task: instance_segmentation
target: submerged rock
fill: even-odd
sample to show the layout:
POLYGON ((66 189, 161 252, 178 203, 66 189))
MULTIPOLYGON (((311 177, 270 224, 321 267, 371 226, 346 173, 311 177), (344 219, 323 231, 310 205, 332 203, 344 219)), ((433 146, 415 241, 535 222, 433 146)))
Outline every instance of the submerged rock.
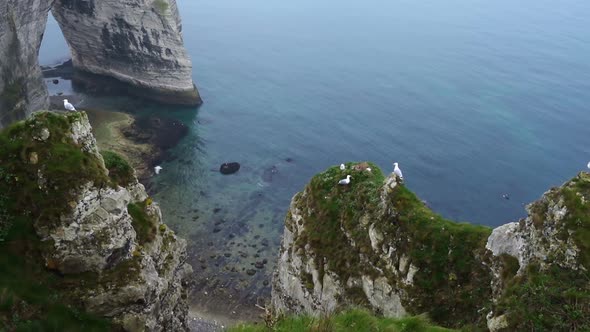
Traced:
POLYGON ((228 163, 224 163, 220 166, 220 170, 219 170, 221 173, 226 175, 236 173, 240 168, 240 164, 236 162, 230 162, 228 163))

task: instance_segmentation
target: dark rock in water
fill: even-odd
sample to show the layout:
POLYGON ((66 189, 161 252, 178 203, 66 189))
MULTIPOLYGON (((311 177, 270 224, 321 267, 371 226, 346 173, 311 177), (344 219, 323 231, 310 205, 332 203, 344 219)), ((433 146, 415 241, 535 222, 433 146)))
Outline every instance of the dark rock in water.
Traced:
POLYGON ((223 174, 227 175, 228 174, 232 174, 237 172, 240 168, 240 164, 236 162, 231 162, 229 163, 224 163, 220 166, 220 170, 219 171, 223 174))
POLYGON ((231 255, 231 253, 224 253, 225 258, 226 257, 230 257, 231 255))
POLYGON ((264 280, 263 283, 264 286, 268 286, 269 285, 269 281, 268 280, 264 280))
POLYGON ((261 262, 256 262, 255 265, 256 268, 260 269, 264 268, 264 264, 261 262))
POLYGON ((256 270, 252 269, 248 269, 246 272, 248 275, 253 276, 255 273, 256 275, 256 270))
POLYGON ((214 208, 213 213, 215 213, 215 214, 221 211, 221 208, 214 208))
POLYGON ((293 162, 294 160, 291 158, 285 158, 285 161, 289 163, 293 162))
POLYGON ((273 179, 273 176, 277 174, 278 173, 278 169, 274 164, 273 166, 268 168, 264 170, 264 172, 262 176, 263 181, 271 183, 273 179))
POLYGON ((57 85, 59 82, 59 80, 57 79, 53 79, 52 82, 53 84, 57 85))
POLYGON ((262 262, 263 264, 267 264, 268 262, 268 260, 267 259, 263 259, 262 262))
POLYGON ((58 92, 57 94, 58 96, 62 96, 63 94, 63 92, 58 92))
POLYGON ((216 227, 216 228, 213 229, 213 233, 217 233, 221 231, 221 229, 216 227))

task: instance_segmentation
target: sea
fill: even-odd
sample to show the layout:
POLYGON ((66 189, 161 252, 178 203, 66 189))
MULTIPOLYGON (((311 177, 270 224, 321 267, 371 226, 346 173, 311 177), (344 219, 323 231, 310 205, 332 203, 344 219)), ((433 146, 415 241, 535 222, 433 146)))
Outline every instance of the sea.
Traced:
MULTIPOLYGON (((165 222, 189 242, 189 260, 194 267, 192 301, 195 311, 226 317, 248 319, 267 302, 285 216, 292 196, 303 188, 313 175, 331 166, 350 161, 372 161, 389 173, 396 161, 403 171, 406 185, 438 213, 449 219, 494 227, 526 216, 525 205, 586 169, 590 156, 590 0, 494 0, 302 0, 298 1, 230 0, 177 0, 183 21, 183 37, 193 62, 194 79, 205 103, 197 109, 146 104, 138 113, 178 119, 188 126, 189 133, 170 153, 172 158, 162 164, 162 173, 150 179, 150 191, 162 208, 165 222), (231 176, 218 173, 223 162, 240 162, 241 169, 231 176)), ((40 64, 54 64, 68 57, 67 45, 55 21, 50 18, 40 54, 40 64)))

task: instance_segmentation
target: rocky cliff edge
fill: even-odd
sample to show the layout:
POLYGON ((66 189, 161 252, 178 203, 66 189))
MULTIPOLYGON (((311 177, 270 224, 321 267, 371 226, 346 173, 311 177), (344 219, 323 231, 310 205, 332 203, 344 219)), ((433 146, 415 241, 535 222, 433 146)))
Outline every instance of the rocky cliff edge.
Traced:
POLYGON ((436 323, 447 327, 497 331, 534 330, 578 330, 590 327, 590 277, 588 273, 590 250, 590 174, 582 173, 561 187, 550 190, 538 201, 527 207, 528 218, 493 229, 486 227, 449 221, 434 213, 393 175, 385 177, 376 165, 368 163, 348 163, 345 170, 333 167, 314 177, 303 191, 294 196, 285 221, 285 229, 276 271, 273 279, 272 302, 275 311, 282 313, 324 314, 351 306, 365 307, 385 316, 398 317, 425 313, 436 323), (338 180, 352 174, 351 185, 337 185, 338 180))
POLYGON ((82 112, 59 114, 44 112, 35 114, 29 120, 14 124, 0 133, 0 247, 2 255, 0 285, 0 322, 6 329, 55 327, 63 329, 142 331, 187 331, 187 300, 186 279, 192 268, 186 262, 186 244, 162 223, 159 206, 149 198, 126 161, 114 153, 98 151, 86 114, 82 112))

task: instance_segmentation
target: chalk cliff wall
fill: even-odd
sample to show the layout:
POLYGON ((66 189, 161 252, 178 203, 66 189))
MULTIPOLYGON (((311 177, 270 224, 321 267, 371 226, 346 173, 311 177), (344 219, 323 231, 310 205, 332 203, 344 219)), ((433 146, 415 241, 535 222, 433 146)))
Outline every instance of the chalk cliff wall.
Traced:
MULTIPOLYGON (((69 113, 65 115, 41 112, 34 114, 29 120, 9 126, 0 136, 0 191, 0 252, 3 258, 12 257, 17 261, 1 262, 0 292, 6 297, 17 299, 4 304, 0 309, 0 324, 9 330, 22 328, 22 320, 46 324, 53 321, 62 330, 84 330, 93 320, 78 318, 69 324, 59 311, 79 310, 107 322, 111 326, 92 330, 159 331, 186 331, 188 310, 186 282, 192 268, 186 262, 186 243, 163 224, 160 210, 157 203, 151 200, 124 159, 111 152, 99 152, 85 113, 69 113), (41 298, 28 294, 26 289, 41 286, 41 298), (55 307, 56 303, 68 304, 67 309, 55 307), (18 287, 10 284, 10 280, 15 280, 18 287)), ((31 330, 44 330, 42 325, 31 330)))
POLYGON ((74 79, 85 85, 90 83, 107 91, 122 91, 165 103, 179 105, 199 105, 202 101, 192 79, 192 65, 183 42, 180 18, 175 0, 130 0, 124 1, 104 0, 0 0, 0 128, 18 119, 23 119, 33 111, 48 108, 48 97, 38 62, 38 55, 49 9, 54 14, 70 47, 76 72, 74 79))
POLYGON ((71 49, 73 64, 76 69, 89 73, 111 77, 139 88, 142 96, 170 104, 189 105, 196 105, 202 102, 192 80, 192 65, 184 45, 178 8, 175 0, 56 0, 52 12, 59 24, 71 49))
POLYGON ((37 59, 42 37, 46 27, 47 13, 53 1, 45 0, 0 0, 0 128, 14 121, 25 117, 35 110, 46 108, 48 104, 47 90, 43 81, 37 59))
POLYGON ((393 317, 426 313, 434 322, 447 327, 497 331, 538 330, 566 331, 573 327, 590 328, 589 234, 590 228, 590 174, 582 173, 561 187, 552 189, 538 201, 528 206, 529 216, 519 222, 505 225, 495 229, 445 220, 431 211, 393 175, 385 177, 375 165, 364 163, 349 163, 343 172, 336 166, 314 177, 303 191, 294 196, 285 221, 285 230, 272 286, 272 305, 277 312, 321 315, 351 306, 367 307, 377 314, 393 317), (353 177, 349 186, 338 186, 337 181, 349 174, 353 177))

